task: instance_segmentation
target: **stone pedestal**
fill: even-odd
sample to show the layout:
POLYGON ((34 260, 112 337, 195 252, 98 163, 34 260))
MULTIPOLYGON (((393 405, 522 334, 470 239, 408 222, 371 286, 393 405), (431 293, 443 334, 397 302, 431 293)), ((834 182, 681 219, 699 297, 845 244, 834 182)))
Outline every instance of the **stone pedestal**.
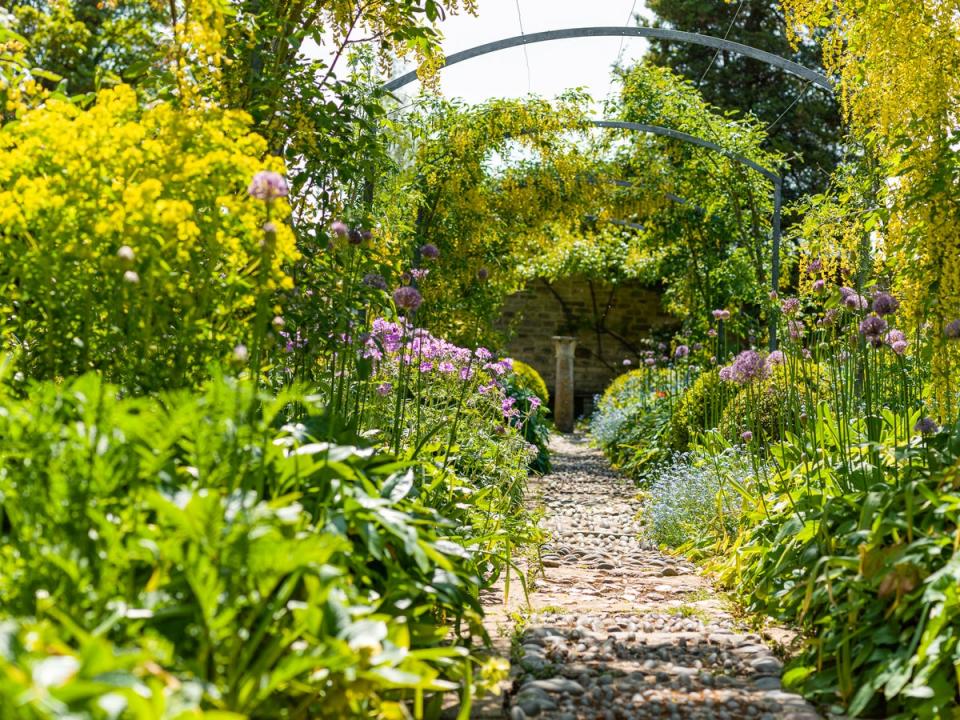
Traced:
POLYGON ((558 430, 565 433, 572 432, 574 427, 574 354, 576 343, 576 338, 568 336, 553 336, 556 360, 556 371, 554 395, 554 421, 558 430))

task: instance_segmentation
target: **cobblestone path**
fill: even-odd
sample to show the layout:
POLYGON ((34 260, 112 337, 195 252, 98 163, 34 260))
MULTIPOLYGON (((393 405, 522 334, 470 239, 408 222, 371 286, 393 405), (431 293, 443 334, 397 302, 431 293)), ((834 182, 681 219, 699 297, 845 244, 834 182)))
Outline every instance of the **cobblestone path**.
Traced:
POLYGON ((741 631, 707 582, 688 561, 663 554, 638 539, 636 488, 610 470, 602 455, 574 435, 554 439, 554 473, 531 482, 530 499, 545 508, 544 526, 552 536, 542 555, 546 575, 536 578, 525 620, 514 628, 512 683, 495 712, 514 720, 536 717, 557 720, 591 719, 692 718, 786 720, 815 720, 819 715, 800 697, 780 690, 781 664, 759 636, 741 631))

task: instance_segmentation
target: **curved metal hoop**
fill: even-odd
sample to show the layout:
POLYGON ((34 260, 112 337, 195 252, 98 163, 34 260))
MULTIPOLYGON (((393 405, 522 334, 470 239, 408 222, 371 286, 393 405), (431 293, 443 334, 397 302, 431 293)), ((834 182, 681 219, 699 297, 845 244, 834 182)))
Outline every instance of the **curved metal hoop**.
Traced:
POLYGON ((713 142, 666 127, 623 121, 599 120, 591 120, 591 124, 600 128, 633 130, 671 138, 709 149, 720 153, 756 171, 774 183, 782 182, 782 178, 776 173, 760 165, 754 161, 738 153, 728 150, 713 142))
MULTIPOLYGON (((746 56, 779 68, 832 93, 834 85, 829 78, 804 66, 777 55, 746 45, 706 35, 661 28, 639 27, 582 27, 547 31, 508 38, 476 46, 447 56, 444 60, 445 67, 487 54, 514 47, 555 40, 592 37, 643 37, 701 45, 746 56)), ((411 71, 388 81, 382 88, 388 91, 393 91, 417 79, 417 71, 411 71)))
MULTIPOLYGON (((772 221, 771 286, 775 293, 779 288, 779 258, 781 239, 782 192, 783 180, 779 175, 742 155, 726 149, 710 141, 666 127, 622 121, 594 120, 590 124, 601 128, 630 130, 649 133, 689 143, 721 153, 761 174, 772 182, 774 190, 774 211, 772 221)), ((776 323, 772 318, 769 332, 771 351, 777 347, 776 323)), ((618 185, 628 181, 615 181, 618 185)), ((679 202, 684 198, 677 198, 679 202)))

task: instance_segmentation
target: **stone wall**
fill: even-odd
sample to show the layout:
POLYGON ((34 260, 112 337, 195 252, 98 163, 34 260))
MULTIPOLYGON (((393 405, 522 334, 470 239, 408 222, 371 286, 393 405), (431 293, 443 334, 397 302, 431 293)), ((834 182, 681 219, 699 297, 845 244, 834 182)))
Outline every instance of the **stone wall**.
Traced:
POLYGON ((578 415, 591 412, 593 395, 601 393, 614 377, 625 371, 624 360, 629 358, 633 367, 637 366, 640 340, 651 335, 669 335, 679 322, 662 311, 658 291, 636 283, 622 284, 616 287, 582 278, 570 278, 550 282, 536 279, 523 291, 507 299, 498 325, 508 338, 507 350, 512 357, 528 363, 540 372, 553 396, 555 379, 555 362, 553 336, 569 335, 577 338, 575 373, 576 411, 578 415))

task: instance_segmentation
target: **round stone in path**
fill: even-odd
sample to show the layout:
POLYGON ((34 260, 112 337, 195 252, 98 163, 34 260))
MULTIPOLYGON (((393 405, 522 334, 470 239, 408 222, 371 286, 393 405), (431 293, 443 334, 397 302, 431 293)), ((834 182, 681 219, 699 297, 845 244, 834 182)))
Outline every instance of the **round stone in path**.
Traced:
MULTIPOLYGON (((554 720, 676 718, 784 720, 815 720, 819 714, 799 696, 780 690, 781 664, 759 636, 742 631, 692 564, 641 542, 635 485, 611 470, 602 455, 581 437, 569 435, 553 439, 554 472, 531 480, 528 501, 545 509, 544 526, 551 538, 541 554, 545 573, 536 579, 529 600, 534 610, 514 632, 511 682, 495 714, 515 720, 541 718, 554 720)), ((491 717, 489 704, 474 716, 491 717)), ((497 614, 492 595, 487 598, 488 609, 497 614)))

